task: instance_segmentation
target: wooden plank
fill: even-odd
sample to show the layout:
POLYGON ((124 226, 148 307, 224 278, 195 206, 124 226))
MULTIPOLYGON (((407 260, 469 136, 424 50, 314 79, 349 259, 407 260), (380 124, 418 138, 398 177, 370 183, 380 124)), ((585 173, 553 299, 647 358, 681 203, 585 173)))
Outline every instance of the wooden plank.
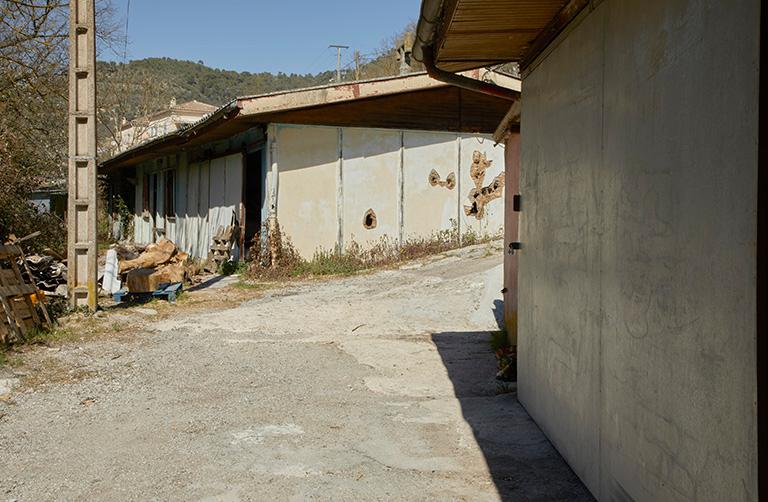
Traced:
MULTIPOLYGON (((35 325, 39 325, 41 321, 38 315, 37 310, 30 296, 31 295, 25 295, 23 298, 29 310, 34 321, 35 325)), ((23 277, 19 268, 15 260, 11 261, 11 265, 17 280, 19 284, 24 284, 23 277)))
POLYGON ((36 293, 36 289, 33 285, 29 284, 21 284, 23 285, 0 286, 0 296, 6 298, 10 297, 23 296, 27 296, 36 293))
POLYGON ((0 284, 5 286, 9 286, 21 284, 21 281, 18 281, 14 272, 10 269, 0 269, 0 284))
MULTIPOLYGON (((6 299, 5 297, 0 296, 0 305, 2 305, 2 313, 4 314, 9 331, 16 336, 16 338, 20 340, 24 338, 16 322, 13 309, 6 299)), ((6 336, 5 342, 8 341, 6 336)))
POLYGON ((18 258, 21 254, 21 250, 18 246, 12 245, 0 245, 0 260, 8 260, 18 258))
POLYGON ((11 304, 14 310, 14 313, 18 322, 23 320, 28 319, 33 317, 33 310, 31 310, 24 300, 24 297, 19 297, 11 300, 11 304))
POLYGON ((31 272, 27 262, 26 257, 22 250, 21 260, 28 277, 32 281, 31 285, 33 288, 41 309, 43 313, 48 327, 52 326, 52 321, 50 316, 45 305, 45 300, 44 296, 39 289, 34 281, 34 278, 31 272))

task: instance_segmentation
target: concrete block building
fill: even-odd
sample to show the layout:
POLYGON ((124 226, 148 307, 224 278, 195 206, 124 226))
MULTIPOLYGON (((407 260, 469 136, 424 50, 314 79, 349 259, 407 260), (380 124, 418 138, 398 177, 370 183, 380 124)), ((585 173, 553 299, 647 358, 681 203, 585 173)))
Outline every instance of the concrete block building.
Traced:
MULTIPOLYGON (((496 144, 490 136, 509 104, 508 100, 452 87, 422 74, 326 86, 236 99, 189 127, 160 136, 121 153, 101 164, 100 172, 109 176, 114 192, 133 202, 135 241, 147 244, 165 236, 196 258, 206 257, 217 228, 237 222, 244 230, 237 246, 244 250, 270 215, 275 213, 283 231, 303 256, 310 257, 318 249, 343 249, 353 241, 365 246, 385 238, 396 243, 445 231, 482 236, 500 235, 503 228, 504 146, 496 144)), ((517 93, 520 81, 499 74, 473 72, 469 78, 495 80, 517 93)))
POLYGON ((768 497, 767 362, 766 197, 765 105, 759 94, 764 83, 766 9, 758 0, 719 2, 700 0, 543 0, 529 3, 516 0, 423 0, 414 55, 436 78, 448 80, 453 72, 517 61, 522 75, 522 107, 509 112, 520 117, 520 135, 507 135, 507 245, 519 240, 515 254, 507 254, 506 309, 517 320, 518 398, 597 499, 609 501, 756 501, 768 497))

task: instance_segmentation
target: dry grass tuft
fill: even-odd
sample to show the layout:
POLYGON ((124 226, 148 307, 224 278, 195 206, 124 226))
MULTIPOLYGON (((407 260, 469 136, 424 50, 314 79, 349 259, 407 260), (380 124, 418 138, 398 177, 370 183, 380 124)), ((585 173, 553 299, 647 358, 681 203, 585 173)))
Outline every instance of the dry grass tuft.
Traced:
POLYGON ((275 233, 277 242, 273 239, 266 239, 266 245, 262 245, 265 241, 257 235, 250 251, 250 256, 259 258, 251 262, 245 275, 251 280, 283 280, 293 278, 307 278, 319 276, 351 275, 366 270, 395 266, 404 262, 437 254, 462 247, 492 241, 496 236, 479 236, 472 231, 463 233, 459 239, 458 225, 454 222, 451 229, 443 230, 426 237, 408 239, 400 245, 396 240, 385 236, 369 247, 365 247, 354 241, 348 243, 343 252, 338 249, 330 250, 318 249, 310 260, 302 258, 288 237, 284 237, 279 231, 275 233))

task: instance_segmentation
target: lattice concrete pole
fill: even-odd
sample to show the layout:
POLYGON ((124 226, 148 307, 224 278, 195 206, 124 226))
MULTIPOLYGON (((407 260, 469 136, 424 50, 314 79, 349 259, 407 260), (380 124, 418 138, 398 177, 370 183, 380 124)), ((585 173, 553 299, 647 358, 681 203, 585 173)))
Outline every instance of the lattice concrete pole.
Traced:
POLYGON ((68 283, 71 304, 76 307, 86 306, 93 311, 97 308, 97 241, 96 232, 97 206, 96 121, 96 92, 95 69, 96 65, 95 20, 95 0, 70 0, 69 97, 69 158, 68 181, 68 283))

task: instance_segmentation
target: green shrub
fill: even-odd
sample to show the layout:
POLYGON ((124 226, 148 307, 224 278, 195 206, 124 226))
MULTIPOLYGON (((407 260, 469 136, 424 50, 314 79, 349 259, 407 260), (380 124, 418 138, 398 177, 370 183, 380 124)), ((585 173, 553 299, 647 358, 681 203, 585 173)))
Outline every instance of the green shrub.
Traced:
POLYGON ((222 275, 240 275, 245 273, 248 269, 248 264, 244 261, 226 261, 219 266, 218 273, 222 275))

